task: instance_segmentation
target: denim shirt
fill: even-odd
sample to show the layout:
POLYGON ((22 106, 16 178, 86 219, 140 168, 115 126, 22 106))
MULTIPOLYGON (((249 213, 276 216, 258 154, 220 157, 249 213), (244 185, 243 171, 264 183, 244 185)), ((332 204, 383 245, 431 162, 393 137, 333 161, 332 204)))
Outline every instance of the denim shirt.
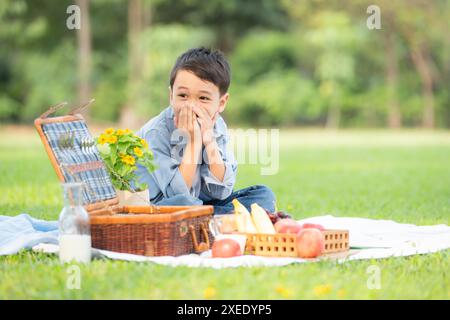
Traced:
POLYGON ((225 168, 225 172, 223 181, 218 180, 209 169, 207 158, 204 146, 202 148, 202 159, 199 159, 195 176, 193 180, 192 186, 189 190, 179 169, 186 142, 180 135, 174 124, 174 109, 170 106, 165 109, 157 116, 146 123, 136 134, 146 140, 153 153, 157 169, 150 173, 147 169, 140 165, 136 171, 139 181, 148 185, 150 195, 150 199, 154 204, 165 198, 169 198, 176 195, 188 195, 203 201, 218 200, 226 199, 232 193, 236 178, 237 164, 232 152, 228 150, 227 145, 229 138, 227 131, 227 127, 222 117, 218 117, 214 126, 214 132, 219 149, 225 168))

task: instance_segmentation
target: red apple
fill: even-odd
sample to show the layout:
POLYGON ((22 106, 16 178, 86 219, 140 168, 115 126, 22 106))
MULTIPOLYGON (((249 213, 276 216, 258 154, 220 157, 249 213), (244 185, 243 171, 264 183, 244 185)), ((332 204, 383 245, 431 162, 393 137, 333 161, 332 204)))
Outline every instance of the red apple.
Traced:
POLYGON ((295 234, 299 232, 301 230, 302 226, 294 220, 292 219, 286 218, 288 219, 282 219, 277 222, 276 222, 274 226, 277 233, 291 233, 295 234))
POLYGON ((237 241, 236 241, 232 239, 221 239, 214 242, 212 248, 212 257, 215 258, 226 258, 230 257, 239 256, 241 255, 241 251, 240 246, 237 241))
POLYGON ((297 252, 299 257, 304 258, 314 258, 322 254, 324 250, 324 246, 325 242, 324 236, 321 231, 315 228, 308 228, 306 229, 302 229, 297 235, 296 240, 297 252))
POLYGON ((304 223, 302 227, 302 228, 306 229, 310 228, 314 228, 319 230, 322 231, 324 230, 324 227, 322 225, 318 224, 308 223, 304 223))

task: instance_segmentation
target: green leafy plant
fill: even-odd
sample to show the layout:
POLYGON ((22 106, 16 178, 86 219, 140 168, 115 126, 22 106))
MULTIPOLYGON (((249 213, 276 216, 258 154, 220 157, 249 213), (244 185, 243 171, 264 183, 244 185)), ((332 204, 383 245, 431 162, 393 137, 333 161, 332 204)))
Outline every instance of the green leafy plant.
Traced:
POLYGON ((148 147, 146 140, 136 136, 130 129, 117 129, 109 128, 96 139, 99 152, 105 163, 111 177, 113 185, 119 190, 138 191, 146 190, 146 185, 139 182, 135 172, 138 164, 141 165, 151 172, 155 170, 154 160, 152 151, 148 147))

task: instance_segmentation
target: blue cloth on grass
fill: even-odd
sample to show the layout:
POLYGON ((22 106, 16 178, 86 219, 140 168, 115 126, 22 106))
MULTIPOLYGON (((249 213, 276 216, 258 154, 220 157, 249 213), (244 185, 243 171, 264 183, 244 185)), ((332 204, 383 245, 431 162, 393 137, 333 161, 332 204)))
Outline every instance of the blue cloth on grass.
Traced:
POLYGON ((45 221, 34 218, 27 214, 20 214, 16 216, 0 216, 0 255, 7 255, 14 254, 24 248, 30 248, 40 243, 49 243, 58 244, 58 221, 45 221))

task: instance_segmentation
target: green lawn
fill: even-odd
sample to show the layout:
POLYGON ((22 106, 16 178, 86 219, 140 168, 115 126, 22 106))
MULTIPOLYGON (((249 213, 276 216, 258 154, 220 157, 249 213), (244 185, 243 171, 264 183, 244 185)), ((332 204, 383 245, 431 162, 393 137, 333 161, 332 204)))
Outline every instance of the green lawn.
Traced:
MULTIPOLYGON (((332 262, 323 262, 288 266, 280 268, 244 268, 219 270, 164 267, 148 263, 133 263, 98 260, 82 268, 81 290, 67 290, 67 266, 60 266, 56 257, 24 251, 17 255, 0 258, 0 299, 32 298, 95 299, 131 298, 190 299, 216 298, 221 299, 306 299, 310 298, 379 299, 450 299, 450 250, 433 254, 391 259, 356 261, 338 265, 332 262), (381 290, 369 290, 366 285, 369 275, 366 268, 374 264, 381 269, 381 290)), ((322 133, 318 131, 290 130, 280 132, 280 172, 273 176, 261 176, 258 166, 240 165, 238 172, 237 189, 252 184, 268 184, 277 195, 279 208, 288 211, 297 218, 329 214, 337 216, 353 216, 388 219, 415 224, 449 224, 450 210, 450 132, 392 131, 345 131, 338 133, 322 133)), ((2 129, 0 133, 0 214, 13 215, 25 212, 39 218, 56 219, 62 206, 61 191, 54 172, 36 134, 2 129)))

